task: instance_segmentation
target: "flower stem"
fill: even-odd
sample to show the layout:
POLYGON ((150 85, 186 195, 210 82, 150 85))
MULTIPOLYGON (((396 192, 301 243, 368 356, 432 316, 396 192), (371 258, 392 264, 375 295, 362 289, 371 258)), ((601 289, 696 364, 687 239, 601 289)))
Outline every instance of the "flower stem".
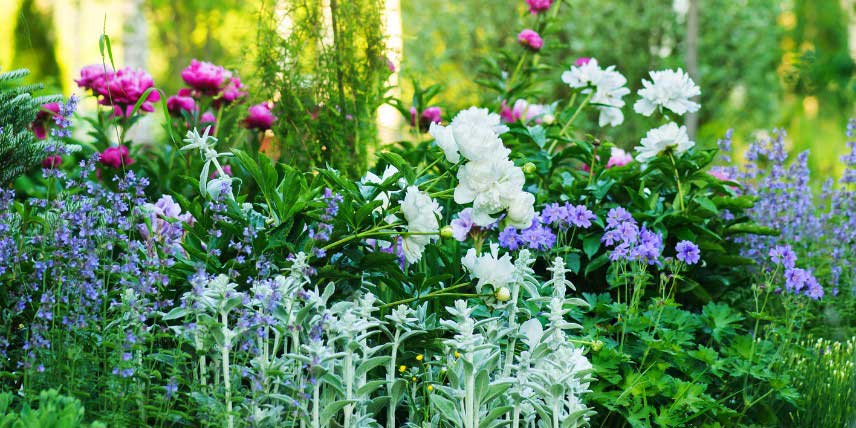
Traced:
POLYGON ((471 284, 470 282, 466 282, 459 284, 453 285, 421 296, 395 301, 381 306, 382 309, 393 307, 397 306, 401 304, 405 304, 438 296, 444 294, 448 291, 459 289, 467 286, 471 284))
POLYGON ((678 197, 680 210, 681 212, 685 211, 684 199, 681 181, 677 168, 673 153, 670 150, 669 155, 672 164, 676 182, 677 183, 678 197))

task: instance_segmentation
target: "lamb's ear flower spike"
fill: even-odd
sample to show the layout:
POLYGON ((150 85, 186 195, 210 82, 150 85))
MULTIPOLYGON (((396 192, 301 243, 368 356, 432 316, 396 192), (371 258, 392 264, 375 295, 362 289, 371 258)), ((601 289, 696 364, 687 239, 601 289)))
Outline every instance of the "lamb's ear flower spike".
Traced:
POLYGON ((219 162, 217 158, 232 156, 232 154, 227 152, 219 153, 214 149, 218 140, 209 134, 212 126, 207 126, 201 136, 197 129, 189 130, 184 140, 187 144, 179 149, 183 151, 192 150, 199 150, 201 158, 205 161, 200 174, 199 185, 200 193, 213 197, 219 195, 224 188, 228 186, 228 195, 232 197, 231 190, 231 182, 238 180, 226 174, 219 162), (216 178, 209 183, 209 173, 212 163, 218 173, 216 178))

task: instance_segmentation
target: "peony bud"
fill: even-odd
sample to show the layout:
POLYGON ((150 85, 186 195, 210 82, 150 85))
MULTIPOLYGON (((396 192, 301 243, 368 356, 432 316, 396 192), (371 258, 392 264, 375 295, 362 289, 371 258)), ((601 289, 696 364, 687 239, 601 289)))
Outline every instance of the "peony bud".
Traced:
POLYGON ((443 227, 440 230, 440 236, 445 239, 451 238, 454 236, 453 229, 451 226, 448 225, 443 227))
POLYGON ((535 173, 537 170, 537 168, 535 164, 531 162, 527 162, 522 168, 524 173, 528 175, 535 173))
POLYGON ((506 302, 510 300, 511 296, 510 290, 506 287, 501 287, 495 291, 494 297, 499 301, 502 302, 506 302))

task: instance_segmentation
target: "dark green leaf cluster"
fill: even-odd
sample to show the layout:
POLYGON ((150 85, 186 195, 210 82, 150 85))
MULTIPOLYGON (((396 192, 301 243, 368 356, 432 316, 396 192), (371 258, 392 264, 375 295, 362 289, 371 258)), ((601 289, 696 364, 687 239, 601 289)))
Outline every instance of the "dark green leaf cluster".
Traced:
POLYGON ((21 69, 0 74, 0 186, 8 185, 16 178, 43 160, 47 146, 54 143, 47 140, 40 141, 30 130, 30 126, 43 104, 62 100, 57 96, 34 96, 33 93, 43 88, 41 84, 23 85, 18 82, 28 75, 29 71, 21 69))

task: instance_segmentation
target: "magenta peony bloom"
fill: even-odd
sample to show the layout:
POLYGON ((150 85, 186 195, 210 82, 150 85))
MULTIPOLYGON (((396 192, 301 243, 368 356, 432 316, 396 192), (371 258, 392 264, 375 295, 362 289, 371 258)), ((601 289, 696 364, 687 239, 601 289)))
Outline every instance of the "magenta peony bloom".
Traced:
POLYGON ((606 168, 618 167, 626 165, 633 161, 633 156, 630 154, 619 148, 613 147, 611 150, 611 154, 610 158, 607 163, 606 168))
POLYGON ((535 123, 540 123, 541 121, 540 117, 545 113, 545 106, 538 104, 530 104, 523 99, 519 99, 514 103, 513 107, 509 107, 504 99, 500 111, 500 115, 503 121, 507 123, 512 123, 523 119, 524 122, 528 122, 534 119, 535 123))
POLYGON ((551 7, 553 0, 526 0, 526 2, 529 6, 531 14, 537 14, 543 12, 547 10, 551 7))
MULTIPOLYGON (((611 150, 611 154, 609 159, 607 162, 606 169, 623 166, 628 164, 633 161, 633 156, 621 149, 614 146, 611 150)), ((587 164, 583 164, 582 169, 587 172, 590 172, 590 166, 587 164)))
POLYGON ((224 68, 208 62, 201 62, 193 59, 190 65, 181 72, 181 76, 185 83, 194 89, 208 95, 214 95, 218 94, 222 87, 230 81, 231 77, 231 73, 224 68))
POLYGON ((393 62, 393 61, 388 58, 386 60, 388 68, 391 73, 395 73, 396 71, 396 66, 393 62))
POLYGON ((427 132, 430 127, 431 123, 440 123, 442 120, 442 109, 436 106, 432 106, 425 109, 420 115, 415 107, 410 107, 410 125, 415 127, 418 126, 421 132, 427 132))
POLYGON ((48 169, 52 169, 57 167, 61 165, 62 161, 62 157, 59 155, 53 155, 45 157, 41 163, 41 167, 48 169))
POLYGON ((124 165, 125 167, 134 163, 133 159, 130 158, 128 148, 125 146, 111 146, 104 150, 100 155, 100 162, 105 165, 115 169, 120 169, 124 165))
MULTIPOLYGON (((134 107, 138 101, 148 89, 154 87, 153 79, 148 73, 140 69, 124 68, 114 73, 106 75, 107 84, 105 90, 98 94, 102 96, 99 102, 103 105, 113 105, 115 116, 130 117, 134 107)), ((140 106, 140 110, 144 112, 150 112, 154 111, 153 103, 160 100, 160 93, 152 90, 140 106)))
POLYGON ((212 124, 216 123, 216 118, 212 112, 206 112, 201 116, 200 121, 200 123, 205 124, 212 124))
POLYGON ((221 91, 219 96, 215 101, 215 105, 217 108, 221 104, 230 104, 247 95, 247 92, 242 90, 244 87, 239 77, 231 77, 228 83, 221 91))
POLYGON ((80 72, 82 78, 75 80, 78 86, 78 87, 89 90, 95 95, 100 95, 106 92, 107 77, 113 74, 113 70, 107 69, 105 71, 105 66, 100 64, 93 64, 83 67, 80 72))
POLYGON ((216 116, 211 112, 205 112, 200 118, 200 128, 204 129, 210 126, 210 131, 208 132, 212 134, 215 132, 216 116))
POLYGON ((47 138, 48 130, 48 123, 53 122, 53 118, 59 115, 60 109, 60 104, 55 102, 42 105, 42 109, 37 113, 36 117, 31 125, 31 129, 38 139, 43 140, 47 138))
POLYGON ((584 65, 588 64, 591 59, 592 58, 586 57, 581 57, 577 58, 574 64, 578 67, 582 67, 584 65))
POLYGON ((174 115, 180 116, 182 111, 192 112, 196 111, 197 108, 195 99, 187 94, 188 90, 182 88, 177 95, 170 96, 167 101, 167 108, 170 113, 174 115))
MULTIPOLYGON (((228 176, 232 176, 233 174, 230 165, 226 164, 228 165, 222 165, 222 169, 224 173, 228 176)), ((220 175, 219 173, 216 169, 210 173, 209 176, 210 179, 214 179, 219 177, 220 175)))
POLYGON ((531 50, 536 52, 540 50, 543 45, 543 41, 539 34, 533 30, 529 29, 525 29, 518 34, 518 42, 523 46, 531 50))
POLYGON ((244 124, 247 128, 262 131, 270 129, 273 123, 277 118, 271 111, 267 103, 261 103, 248 108, 248 117, 244 120, 244 124))

